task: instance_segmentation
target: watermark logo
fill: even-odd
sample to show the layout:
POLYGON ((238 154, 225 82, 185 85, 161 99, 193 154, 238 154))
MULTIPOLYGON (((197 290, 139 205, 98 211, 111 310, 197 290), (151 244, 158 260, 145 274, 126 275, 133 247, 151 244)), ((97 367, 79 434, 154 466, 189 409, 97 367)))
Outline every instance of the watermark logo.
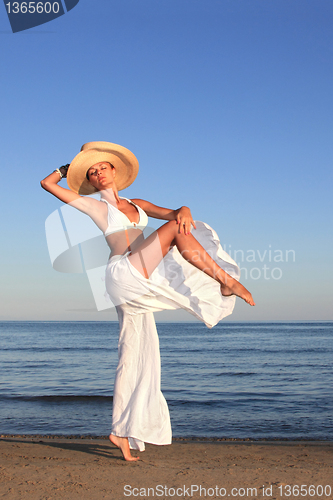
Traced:
POLYGON ((285 250, 274 248, 273 249, 271 244, 266 248, 261 250, 257 249, 249 249, 244 251, 243 249, 233 249, 230 244, 228 245, 223 245, 224 250, 235 260, 240 268, 242 279, 246 280, 250 279, 255 281, 264 279, 265 280, 278 280, 282 279, 283 273, 282 267, 290 263, 295 263, 296 259, 296 252, 292 249, 285 249, 285 250))
POLYGON ((11 1, 3 0, 13 33, 23 31, 51 21, 63 15, 73 9, 79 2, 79 0, 74 0, 26 1, 11 1))
MULTIPOLYGON (((179 252, 174 246, 164 257, 158 236, 154 229, 149 227, 115 226, 109 235, 111 239, 111 246, 117 249, 114 255, 109 259, 110 250, 101 231, 93 221, 82 212, 75 208, 76 202, 72 202, 55 211, 46 219, 45 226, 48 249, 53 268, 58 271, 68 273, 86 273, 96 306, 98 311, 129 303, 142 305, 142 297, 147 295, 147 302, 151 303, 150 292, 161 295, 160 285, 186 296, 190 289, 193 293, 212 294, 212 276, 205 274, 205 265, 209 266, 211 259, 208 253, 203 257, 200 252, 191 252, 193 265, 187 262, 187 249, 179 252), (131 251, 118 255, 124 249, 134 245, 131 251), (200 271, 196 270, 195 262, 200 261, 200 271), (152 280, 146 281, 147 276, 152 276, 152 280), (149 242, 143 243, 149 237, 149 242)), ((218 238, 213 229, 198 220, 194 238, 204 247, 209 233, 211 244, 207 251, 217 254, 219 264, 229 275, 239 280, 239 271, 235 262, 223 251, 222 247, 216 245, 218 238)), ((216 285, 215 291, 220 298, 220 285, 216 285)), ((229 297, 229 302, 234 301, 236 297, 229 297)))

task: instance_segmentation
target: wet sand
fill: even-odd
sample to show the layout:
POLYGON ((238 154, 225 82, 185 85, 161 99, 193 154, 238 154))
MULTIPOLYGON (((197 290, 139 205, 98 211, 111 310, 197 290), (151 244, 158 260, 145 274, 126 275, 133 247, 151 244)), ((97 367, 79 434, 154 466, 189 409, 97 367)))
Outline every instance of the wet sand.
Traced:
POLYGON ((65 437, 15 436, 10 437, 2 436, 0 440, 0 498, 34 500, 45 499, 88 500, 136 498, 157 498, 168 499, 205 498, 300 499, 333 499, 333 442, 251 441, 202 441, 182 439, 175 440, 171 446, 159 446, 147 445, 145 453, 133 452, 141 458, 139 462, 129 463, 124 461, 119 450, 106 439, 86 438, 82 439, 65 437))

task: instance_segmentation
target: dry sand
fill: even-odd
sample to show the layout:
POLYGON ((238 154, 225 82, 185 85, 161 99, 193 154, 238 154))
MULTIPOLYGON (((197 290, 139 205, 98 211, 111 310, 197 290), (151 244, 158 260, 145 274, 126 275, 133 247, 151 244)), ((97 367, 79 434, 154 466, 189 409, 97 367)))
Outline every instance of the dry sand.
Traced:
POLYGON ((146 451, 140 454, 141 461, 127 464, 122 458, 120 451, 104 439, 87 439, 26 436, 4 437, 0 438, 0 465, 1 469, 0 498, 17 499, 49 499, 88 500, 138 498, 184 499, 191 498, 224 498, 281 499, 333 499, 333 442, 277 442, 176 440, 171 446, 159 446, 148 445, 146 451))

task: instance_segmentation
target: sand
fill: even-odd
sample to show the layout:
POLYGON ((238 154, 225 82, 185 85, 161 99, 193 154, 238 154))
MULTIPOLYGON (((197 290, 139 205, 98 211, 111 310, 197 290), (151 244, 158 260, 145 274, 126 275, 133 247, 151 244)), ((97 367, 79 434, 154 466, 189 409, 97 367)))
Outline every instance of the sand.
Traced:
POLYGON ((45 499, 88 500, 138 498, 184 499, 191 498, 205 498, 300 499, 333 499, 333 442, 317 442, 215 441, 177 440, 171 445, 160 447, 149 445, 144 453, 135 452, 142 458, 139 462, 129 463, 123 460, 120 452, 105 439, 90 439, 26 436, 0 437, 0 465, 1 471, 0 498, 34 500, 45 499))

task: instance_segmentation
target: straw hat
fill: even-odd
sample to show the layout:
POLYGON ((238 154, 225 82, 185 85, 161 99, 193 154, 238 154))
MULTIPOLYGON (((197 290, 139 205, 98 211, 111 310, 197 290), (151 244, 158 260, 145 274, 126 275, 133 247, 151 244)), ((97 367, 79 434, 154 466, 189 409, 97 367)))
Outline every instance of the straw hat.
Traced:
POLYGON ((81 151, 73 160, 69 167, 67 175, 67 182, 70 189, 75 192, 81 195, 88 195, 97 191, 89 182, 86 177, 86 173, 88 169, 97 163, 104 162, 108 162, 112 164, 116 171, 115 181, 118 191, 122 190, 129 186, 135 179, 137 175, 139 167, 138 161, 134 154, 126 148, 119 145, 107 142, 96 141, 87 143, 82 146, 81 151))

